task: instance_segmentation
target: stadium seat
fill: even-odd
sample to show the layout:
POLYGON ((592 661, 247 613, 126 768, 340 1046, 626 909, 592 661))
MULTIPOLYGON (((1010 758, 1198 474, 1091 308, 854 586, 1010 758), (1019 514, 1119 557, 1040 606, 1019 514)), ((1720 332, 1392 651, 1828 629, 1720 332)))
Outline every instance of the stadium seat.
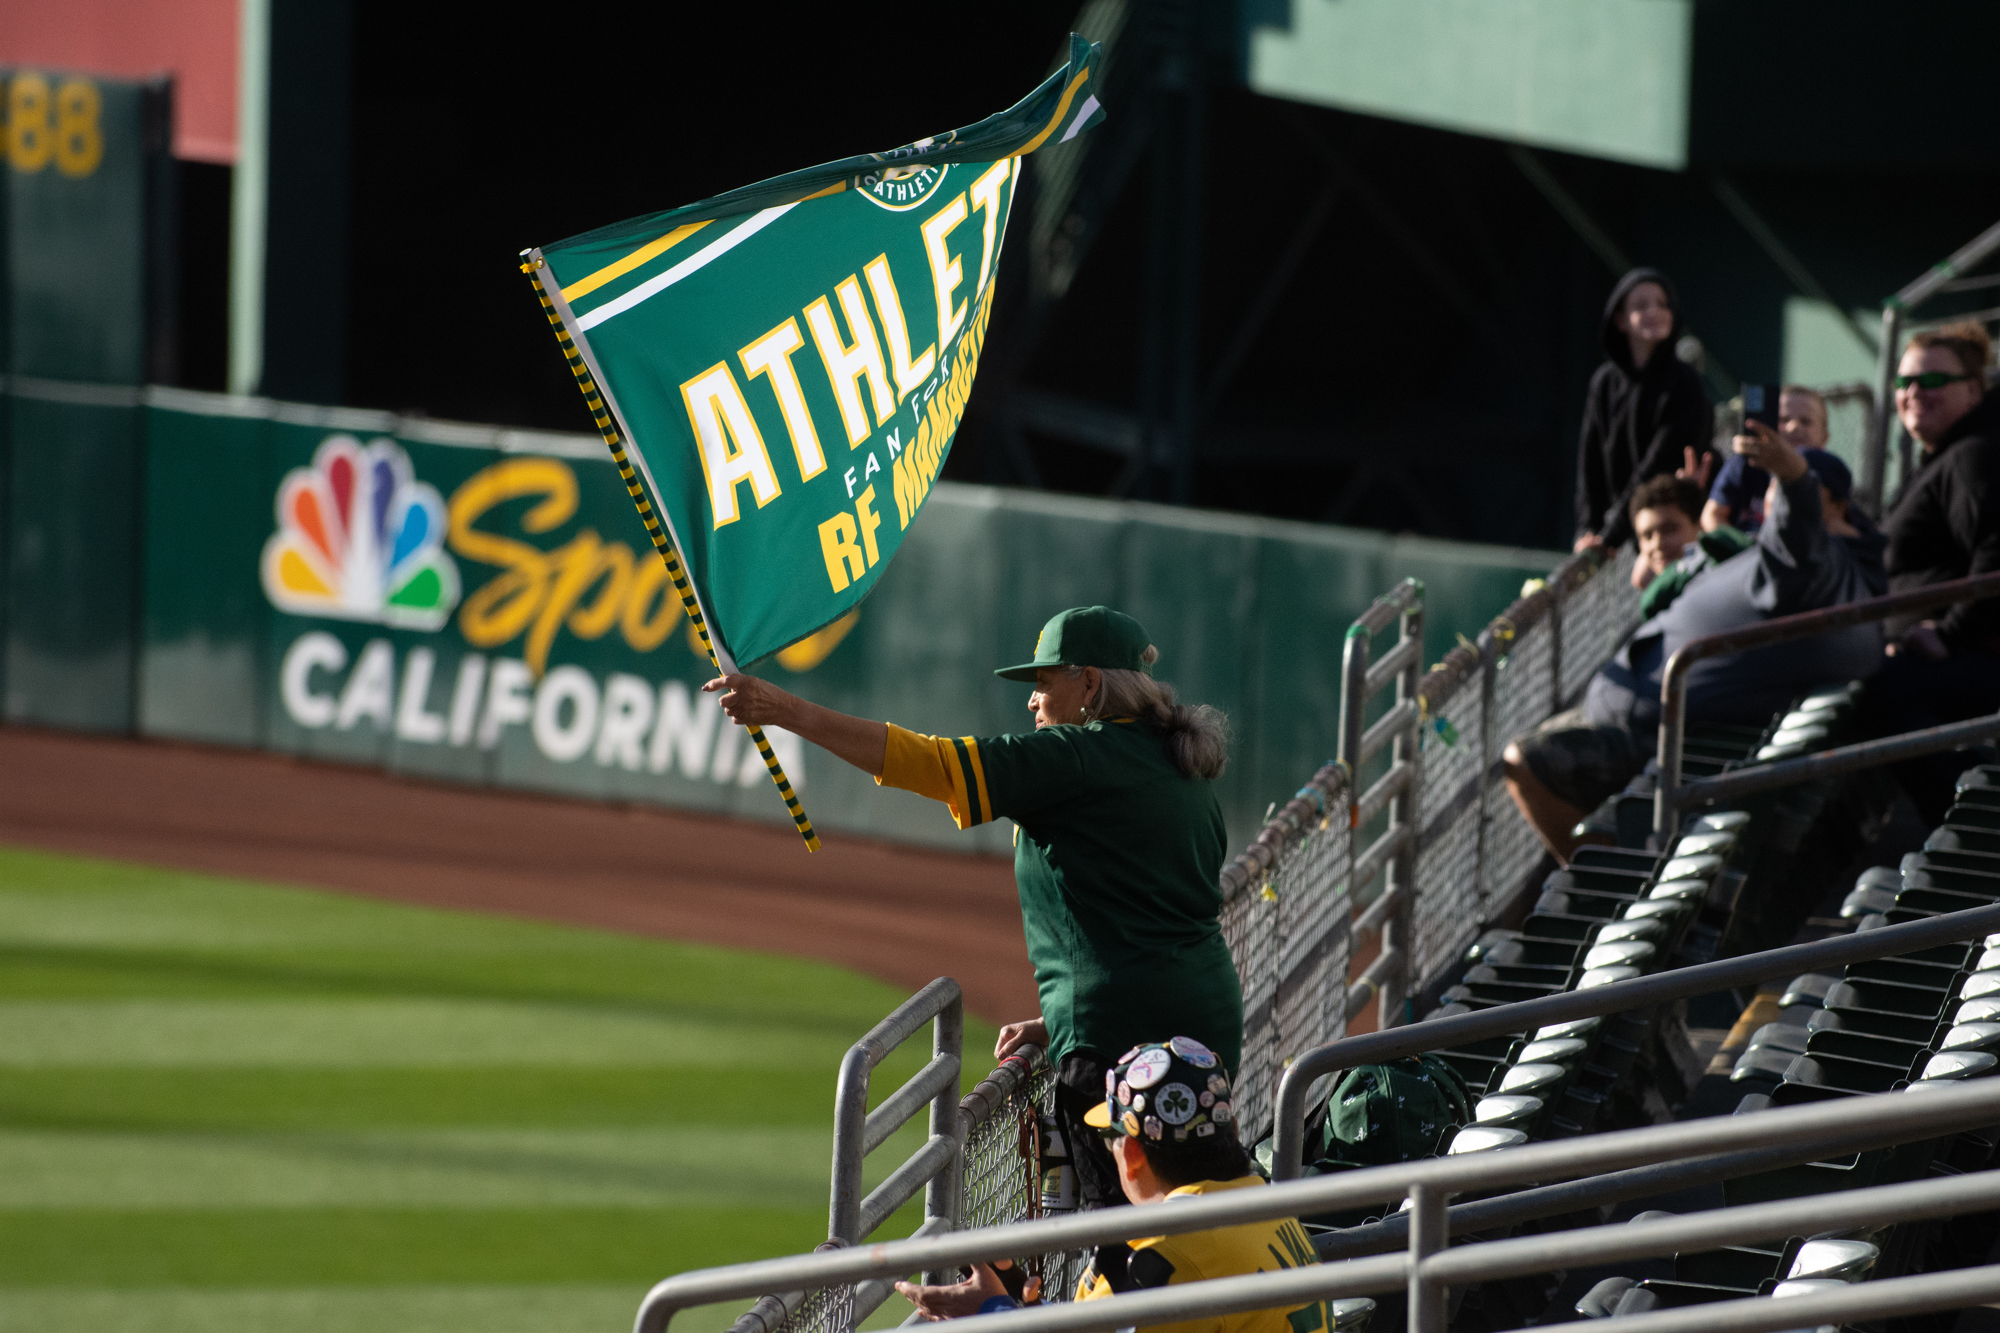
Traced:
POLYGON ((1788 1279, 1832 1279, 1846 1282, 1861 1281, 1872 1271, 1881 1254, 1880 1247, 1867 1242, 1847 1239, 1815 1238, 1801 1246, 1786 1275, 1788 1279))
POLYGON ((1989 1076, 2000 1064, 2000 1056, 1984 1051, 1949 1051, 1932 1056, 1921 1071, 1920 1081, 1956 1081, 1989 1076))
POLYGON ((1526 1134, 1540 1118, 1546 1105, 1543 1099, 1532 1095, 1514 1094, 1494 1094, 1482 1098, 1474 1107, 1474 1123, 1479 1126, 1520 1129, 1526 1134))
POLYGON ((2000 1022, 1988 1021, 1961 1022, 1947 1030, 1938 1047, 1940 1053, 1960 1051, 2000 1051, 2000 1022))
POLYGON ((1824 1006, 1826 996, 1839 982, 1840 978, 1829 974, 1803 974, 1793 979, 1781 994, 1779 1005, 1782 1010, 1798 1007, 1819 1008, 1824 1006))
POLYGON ((1377 1308, 1377 1302, 1370 1298, 1362 1297, 1335 1299, 1328 1303, 1333 1322, 1333 1333, 1366 1333, 1377 1308))

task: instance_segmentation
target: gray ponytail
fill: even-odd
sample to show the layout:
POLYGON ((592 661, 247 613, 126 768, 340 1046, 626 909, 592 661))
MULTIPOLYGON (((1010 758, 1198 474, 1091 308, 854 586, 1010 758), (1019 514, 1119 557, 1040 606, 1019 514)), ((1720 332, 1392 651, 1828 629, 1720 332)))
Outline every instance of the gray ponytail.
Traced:
MULTIPOLYGON (((1219 710, 1209 705, 1179 705, 1174 687, 1139 671, 1123 669, 1100 669, 1101 686, 1086 712, 1086 719, 1133 716, 1149 721, 1166 733, 1170 754, 1182 775, 1214 779, 1221 777, 1227 762, 1227 717, 1219 710)), ((1141 658, 1149 666, 1158 660, 1157 648, 1149 645, 1141 658)), ((1081 668, 1070 668, 1070 674, 1080 674, 1081 668)))

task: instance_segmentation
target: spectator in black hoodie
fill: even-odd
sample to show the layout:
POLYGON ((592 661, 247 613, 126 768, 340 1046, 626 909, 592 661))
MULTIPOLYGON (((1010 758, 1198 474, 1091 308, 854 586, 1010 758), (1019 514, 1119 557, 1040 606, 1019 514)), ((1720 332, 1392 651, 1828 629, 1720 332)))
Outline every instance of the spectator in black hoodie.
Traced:
MULTIPOLYGON (((1982 324, 1966 323, 1914 335, 1905 346, 1896 377, 1895 405, 1904 426, 1921 447, 1920 462, 1886 516, 1891 591, 1905 591, 1970 575, 2000 572, 2000 395, 1985 391, 1992 342, 1982 324)), ((1890 621, 1892 661, 1871 690, 1864 718, 1877 735, 1903 732, 2000 711, 2000 599, 1958 604, 1932 618, 1890 621)), ((1948 753, 1907 762, 1896 770, 1926 823, 1940 823, 1966 756, 1948 753)))
POLYGON ((1599 543, 1615 550, 1633 536, 1628 508, 1633 491, 1645 481, 1684 466, 1705 490, 1711 465, 1712 412, 1698 372, 1678 359, 1674 349, 1681 332, 1678 300, 1666 275, 1648 267, 1629 271, 1613 289, 1604 311, 1602 337, 1607 359, 1590 381, 1581 433, 1576 494, 1576 551, 1599 543))

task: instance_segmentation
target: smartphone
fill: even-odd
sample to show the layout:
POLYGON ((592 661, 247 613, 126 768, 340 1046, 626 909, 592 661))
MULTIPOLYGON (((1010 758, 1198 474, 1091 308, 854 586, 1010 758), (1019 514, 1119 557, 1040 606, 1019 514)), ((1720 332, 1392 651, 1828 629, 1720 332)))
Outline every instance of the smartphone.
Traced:
POLYGON ((1744 422, 1761 421, 1775 431, 1778 427, 1780 391, 1779 385, 1745 384, 1742 389, 1744 422))

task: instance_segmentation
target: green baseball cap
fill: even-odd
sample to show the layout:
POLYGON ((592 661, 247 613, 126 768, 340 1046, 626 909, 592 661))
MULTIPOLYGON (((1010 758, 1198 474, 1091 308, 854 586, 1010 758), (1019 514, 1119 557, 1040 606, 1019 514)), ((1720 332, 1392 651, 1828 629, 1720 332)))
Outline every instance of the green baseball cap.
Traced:
POLYGON ((1069 608, 1050 619, 1041 630, 1032 661, 994 671, 1000 678, 1033 683, 1040 669, 1054 666, 1091 667, 1139 671, 1151 675, 1151 667, 1141 659, 1151 642, 1144 628, 1133 618, 1103 606, 1069 608))

